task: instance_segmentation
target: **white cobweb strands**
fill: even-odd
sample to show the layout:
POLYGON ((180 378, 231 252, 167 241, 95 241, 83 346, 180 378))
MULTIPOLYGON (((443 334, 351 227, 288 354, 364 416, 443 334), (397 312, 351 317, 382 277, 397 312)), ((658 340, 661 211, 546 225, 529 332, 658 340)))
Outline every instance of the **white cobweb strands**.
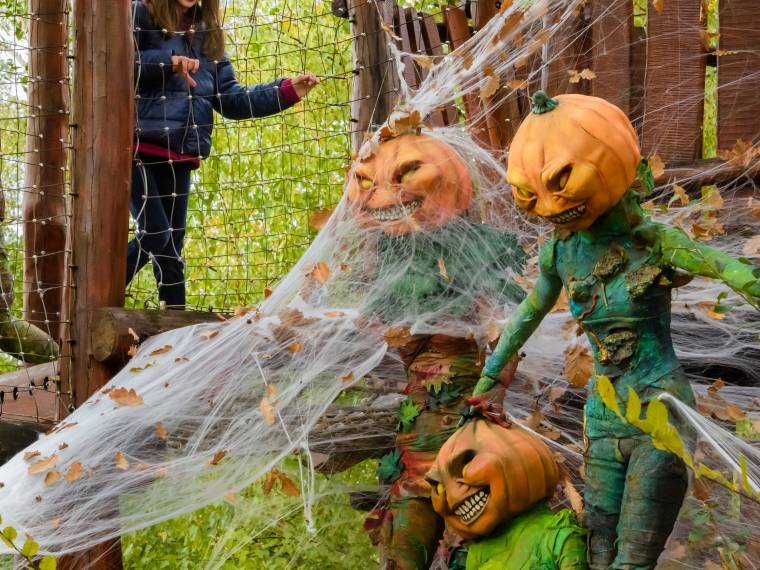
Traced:
MULTIPOLYGON (((261 305, 247 314, 218 324, 199 325, 166 333, 148 341, 121 372, 55 429, 0 468, 0 513, 8 523, 37 540, 46 553, 73 552, 213 503, 261 478, 287 455, 331 443, 315 426, 339 394, 369 376, 402 384, 406 374, 388 336, 440 334, 477 341, 484 350, 535 278, 537 243, 547 229, 523 217, 512 203, 503 160, 480 148, 462 127, 450 127, 423 131, 424 138, 446 143, 473 181, 470 202, 443 224, 402 234, 385 233, 382 224, 359 224, 358 207, 347 192, 310 248, 261 305)), ((489 22, 477 36, 437 62, 419 88, 402 103, 423 119, 437 107, 482 89, 490 76, 507 77, 521 58, 532 57, 583 1, 516 2, 489 22)), ((509 414, 555 444, 578 487, 584 389, 563 379, 564 349, 587 341, 577 335, 565 307, 551 312, 529 342, 508 399, 509 414)), ((755 353, 760 324, 753 309, 712 281, 696 280, 674 296, 674 336, 678 354, 700 382, 712 383, 710 365, 734 366, 745 372, 750 383, 759 381, 755 353), (716 302, 723 306, 720 319, 709 315, 716 302)), ((755 477, 759 458, 717 423, 701 418, 705 429, 729 457, 745 456, 755 477)), ((428 153, 419 171, 429 188, 439 188, 452 167, 452 156, 428 153)), ((757 410, 749 411, 759 393, 755 387, 730 387, 721 392, 725 401, 746 408, 750 420, 757 420, 757 410)), ((745 238, 729 237, 714 242, 723 250, 737 255, 745 238)), ((686 209, 662 214, 678 224, 701 207, 695 201, 686 209)), ((369 442, 382 428, 367 421, 361 436, 369 442)), ((375 209, 376 221, 396 216, 397 207, 375 209)), ((359 174, 362 165, 356 160, 349 169, 347 189, 359 174)), ((309 481, 301 481, 306 505, 315 497, 309 481)), ((718 455, 713 468, 736 471, 718 455)), ((732 518, 731 533, 748 527, 732 518)), ((422 195, 400 209, 419 207, 422 195)), ((756 230, 759 221, 750 219, 747 225, 756 230)), ((495 98, 509 96, 505 88, 495 98)), ((382 175, 395 179, 392 169, 382 175)))

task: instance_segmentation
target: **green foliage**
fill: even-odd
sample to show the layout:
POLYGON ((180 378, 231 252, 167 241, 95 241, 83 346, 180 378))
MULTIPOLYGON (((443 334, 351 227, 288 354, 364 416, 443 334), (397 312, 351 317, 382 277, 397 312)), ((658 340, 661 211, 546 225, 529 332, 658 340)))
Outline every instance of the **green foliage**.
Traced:
POLYGON ((215 505, 124 537, 123 548, 125 569, 156 569, 189 570, 203 567, 205 562, 223 552, 228 557, 221 567, 226 570, 305 568, 322 568, 335 570, 377 567, 377 553, 362 529, 364 513, 352 510, 348 503, 348 491, 374 485, 373 462, 367 462, 331 479, 319 475, 316 484, 318 493, 327 489, 328 483, 333 488, 342 486, 347 490, 337 495, 324 495, 312 508, 316 532, 309 531, 305 520, 302 499, 289 497, 276 490, 265 498, 261 483, 254 484, 234 498, 234 504, 215 505))
POLYGON ((393 449, 392 451, 385 455, 379 460, 376 472, 378 479, 386 483, 391 483, 395 481, 399 478, 405 467, 401 459, 401 451, 398 449, 393 449))
POLYGON ((409 397, 400 404, 399 417, 400 423, 403 431, 409 431, 414 423, 415 419, 420 413, 420 409, 413 401, 410 397, 409 397))
MULTIPOLYGON (((20 547, 17 542, 18 534, 16 529, 10 526, 7 526, 0 531, 0 541, 8 548, 16 552, 17 556, 22 560, 24 570, 56 570, 56 560, 51 556, 45 556, 41 558, 37 558, 37 554, 39 550, 39 544, 28 537, 20 547)), ((13 562, 11 557, 0 557, 0 569, 5 570, 6 567, 9 570, 13 567, 13 562)), ((0 517, 0 523, 2 523, 2 517, 0 517)))

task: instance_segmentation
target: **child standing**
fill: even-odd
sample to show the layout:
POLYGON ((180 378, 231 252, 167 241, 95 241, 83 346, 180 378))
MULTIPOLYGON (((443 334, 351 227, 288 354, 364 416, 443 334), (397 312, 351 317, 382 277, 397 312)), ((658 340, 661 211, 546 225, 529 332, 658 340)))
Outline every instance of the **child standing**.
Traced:
POLYGON ((232 66, 224 51, 224 38, 219 11, 219 0, 142 0, 132 2, 135 45, 136 121, 136 148, 133 166, 130 211, 139 226, 134 239, 129 243, 127 259, 127 284, 148 261, 152 262, 160 300, 170 307, 182 309, 185 304, 184 264, 181 256, 186 222, 191 173, 210 152, 214 110, 229 120, 268 116, 289 108, 307 94, 320 80, 309 73, 290 79, 278 79, 270 83, 243 87, 236 80, 232 66))

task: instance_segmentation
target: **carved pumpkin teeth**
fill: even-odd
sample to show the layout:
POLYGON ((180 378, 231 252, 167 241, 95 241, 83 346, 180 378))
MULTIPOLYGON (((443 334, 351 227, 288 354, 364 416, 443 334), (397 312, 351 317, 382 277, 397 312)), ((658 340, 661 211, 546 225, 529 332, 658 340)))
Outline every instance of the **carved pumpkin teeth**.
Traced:
POLYGON ((458 506, 454 510, 454 514, 460 517, 461 520, 466 524, 470 524, 475 520, 483 513, 489 497, 489 492, 485 489, 481 489, 466 499, 458 506))
POLYGON ((422 205, 422 199, 418 199, 406 204, 401 204, 380 208, 371 209, 367 207, 366 211, 372 215, 376 220, 384 222, 400 220, 411 215, 422 205))
POLYGON ((578 206, 551 216, 544 216, 547 220, 554 224, 565 224, 576 220, 584 215, 586 211, 586 204, 582 204, 578 206))

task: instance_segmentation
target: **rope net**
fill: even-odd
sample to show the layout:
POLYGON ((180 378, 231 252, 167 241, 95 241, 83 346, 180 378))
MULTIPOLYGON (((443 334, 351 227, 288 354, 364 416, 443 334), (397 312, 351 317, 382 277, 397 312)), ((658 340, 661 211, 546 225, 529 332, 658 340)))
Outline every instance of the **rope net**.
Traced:
MULTIPOLYGON (((322 4, 253 5, 237 0, 228 4, 224 23, 231 59, 243 85, 310 70, 324 80, 297 108, 255 121, 217 121, 213 150, 199 171, 192 171, 184 252, 157 253, 186 266, 188 306, 216 310, 246 309, 230 320, 172 331, 147 341, 112 381, 50 433, 0 468, 0 502, 8 522, 32 535, 48 553, 67 553, 228 500, 244 533, 233 524, 197 562, 221 568, 297 510, 328 545, 330 525, 314 517, 320 505, 346 490, 345 479, 326 481, 316 476, 389 451, 396 431, 417 436, 414 425, 434 409, 449 420, 435 435, 443 439, 454 430, 461 398, 470 392, 491 343, 537 276, 538 244, 547 238, 547 227, 526 216, 513 204, 502 151, 529 106, 528 96, 543 86, 552 91, 604 91, 630 115, 661 186, 643 205, 654 220, 683 227, 693 237, 750 262, 757 259, 756 147, 750 143, 727 144, 722 122, 725 96, 753 83, 760 71, 750 66, 729 82, 704 67, 704 47, 714 48, 717 18, 737 16, 711 5, 704 16, 666 0, 663 13, 642 3, 562 0, 508 3, 470 39, 449 33, 450 47, 413 30, 429 15, 435 25, 458 17, 455 6, 419 13, 384 3, 351 5, 381 14, 379 24, 367 31, 325 12, 322 4), (391 119, 357 113, 366 94, 351 88, 351 80, 377 71, 383 80, 371 98, 401 97, 391 119), (408 185, 410 200, 366 214, 356 197, 385 175, 391 185, 408 185), (710 156, 720 150, 724 160, 685 170, 675 188, 657 166, 710 156), (364 54, 379 36, 390 44, 388 57, 362 70, 351 61, 349 47, 364 54), (431 360, 451 349, 461 360, 430 378, 429 362, 409 365, 408 346, 423 346, 413 356, 431 360), (414 189, 416 176, 454 200, 430 205, 414 189), (357 154, 345 175, 351 131, 379 125, 378 134, 353 146, 357 154), (260 479, 294 497, 274 503, 248 486, 260 479), (708 33, 692 52, 681 44, 684 30, 708 33), (315 213, 336 206, 317 236, 309 224, 315 213), (387 165, 408 152, 414 167, 399 173, 387 165), (729 164, 736 170, 717 187, 705 185, 729 164), (414 373, 428 380, 400 394, 414 373), (677 70, 665 55, 677 50, 677 70)), ((697 279, 673 293, 673 341, 697 394, 696 410, 664 397, 670 424, 641 422, 658 444, 681 454, 694 467, 690 492, 662 561, 677 565, 733 564, 741 569, 758 566, 754 535, 760 477, 757 342, 760 326, 754 307, 718 281, 697 279)), ((591 363, 588 341, 576 332, 566 304, 558 303, 528 343, 506 403, 510 418, 537 433, 555 450, 569 475, 554 502, 577 506, 583 447, 582 410, 591 363)), ((154 277, 146 268, 127 289, 133 306, 158 306, 154 277)), ((380 461, 380 469, 411 485, 392 455, 380 461)), ((382 505, 395 493, 385 484, 377 494, 382 505)), ((177 181, 180 167, 166 159, 162 164, 177 181)), ((159 286, 176 286, 161 268, 159 286)), ((752 59, 758 48, 730 50, 752 59)), ((344 567, 360 567, 365 561, 350 560, 344 567)), ((757 122, 747 140, 758 140, 757 122)), ((152 254, 138 242, 137 254, 152 254)), ((291 554, 296 565, 304 547, 291 554)))

